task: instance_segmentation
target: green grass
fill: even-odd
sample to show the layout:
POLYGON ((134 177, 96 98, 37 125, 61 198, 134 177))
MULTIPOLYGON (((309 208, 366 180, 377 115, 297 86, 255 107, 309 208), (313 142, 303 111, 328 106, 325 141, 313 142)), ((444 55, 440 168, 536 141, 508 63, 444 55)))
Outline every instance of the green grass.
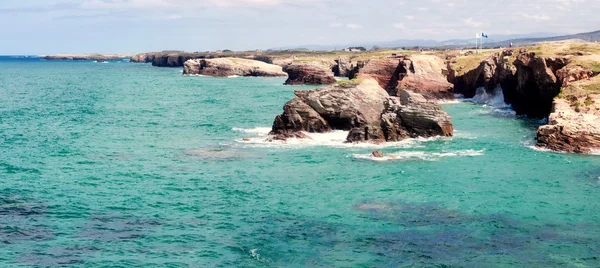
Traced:
POLYGON ((458 76, 463 75, 467 72, 471 70, 476 69, 481 63, 483 61, 488 57, 491 55, 489 54, 485 54, 481 53, 483 54, 477 54, 466 56, 459 57, 455 59, 453 65, 452 63, 452 67, 457 73, 458 76))
POLYGON ((353 78, 355 79, 347 80, 340 80, 335 83, 338 85, 349 85, 358 84, 362 83, 363 79, 361 78, 353 78))

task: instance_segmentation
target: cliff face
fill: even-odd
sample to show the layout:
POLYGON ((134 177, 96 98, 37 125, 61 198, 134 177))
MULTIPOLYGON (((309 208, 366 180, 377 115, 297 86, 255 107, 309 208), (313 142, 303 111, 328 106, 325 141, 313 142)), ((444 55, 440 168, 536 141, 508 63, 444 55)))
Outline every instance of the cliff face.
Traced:
POLYGON ((451 71, 447 79, 454 84, 455 92, 462 94, 466 97, 474 97, 477 88, 483 88, 490 91, 501 85, 506 103, 511 105, 517 114, 537 118, 543 118, 548 117, 548 124, 539 128, 536 137, 538 147, 557 151, 579 153, 589 153, 600 148, 600 96, 582 88, 590 85, 600 85, 600 80, 593 78, 597 73, 588 68, 582 67, 581 63, 573 64, 573 55, 544 57, 524 49, 519 51, 513 50, 505 50, 491 55, 485 59, 475 68, 460 74, 449 62, 451 71))
POLYGON ((184 65, 184 74, 213 76, 217 77, 240 76, 264 76, 271 77, 286 76, 281 67, 276 65, 269 64, 259 61, 236 58, 217 58, 213 59, 197 59, 187 60, 184 65))
POLYGON ((583 153, 600 152, 600 95, 591 95, 581 98, 569 100, 561 98, 554 99, 553 109, 548 119, 548 125, 542 126, 538 129, 536 137, 537 141, 536 147, 544 148, 556 151, 579 153, 583 153), (580 106, 572 106, 573 101, 580 103, 580 106))
POLYGON ((511 105, 518 115, 525 115, 535 118, 546 118, 551 111, 553 98, 558 95, 563 82, 557 77, 557 73, 569 63, 568 57, 544 57, 538 56, 534 53, 529 53, 525 50, 518 51, 514 50, 505 50, 493 54, 481 62, 477 68, 468 71, 461 75, 457 75, 457 70, 451 70, 448 80, 453 83, 455 93, 462 94, 468 98, 473 97, 477 89, 483 87, 490 92, 498 86, 502 87, 506 103, 511 105))
POLYGON ((317 62, 297 62, 286 66, 282 69, 288 74, 288 78, 285 83, 287 85, 303 85, 332 84, 336 82, 333 72, 331 71, 329 67, 317 62))
POLYGON ((359 78, 371 77, 377 80, 381 87, 387 90, 390 95, 397 96, 401 90, 407 90, 418 93, 430 100, 449 99, 453 99, 453 85, 448 82, 446 76, 448 73, 447 67, 441 58, 429 55, 411 55, 391 58, 371 60, 361 64, 357 64, 358 75, 355 75, 359 78))

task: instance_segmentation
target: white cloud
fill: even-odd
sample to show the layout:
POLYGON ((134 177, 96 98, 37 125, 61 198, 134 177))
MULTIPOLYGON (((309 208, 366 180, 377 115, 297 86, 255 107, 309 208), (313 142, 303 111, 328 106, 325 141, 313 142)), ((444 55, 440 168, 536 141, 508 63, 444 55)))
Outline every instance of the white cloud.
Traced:
POLYGON ((403 17, 407 20, 414 20, 415 18, 415 17, 411 15, 407 15, 403 17))
POLYGON ((406 27, 404 23, 399 23, 392 25, 395 27, 393 28, 400 29, 406 29, 406 27))
POLYGON ((347 25, 346 23, 346 28, 351 29, 357 29, 362 28, 362 26, 357 24, 352 23, 348 23, 347 25))
POLYGON ((522 16, 528 19, 536 21, 545 21, 550 20, 550 17, 546 15, 538 15, 522 14, 522 16))
POLYGON ((472 27, 479 27, 483 25, 483 23, 476 21, 472 18, 467 18, 462 20, 465 25, 472 27))

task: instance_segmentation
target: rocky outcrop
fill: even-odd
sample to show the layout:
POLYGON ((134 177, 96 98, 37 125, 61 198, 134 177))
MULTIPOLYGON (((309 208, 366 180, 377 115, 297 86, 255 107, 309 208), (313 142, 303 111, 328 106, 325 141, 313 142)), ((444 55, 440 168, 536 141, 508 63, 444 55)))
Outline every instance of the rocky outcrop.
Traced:
MULTIPOLYGON (((471 70, 456 70, 452 63, 449 64, 449 70, 448 81, 454 84, 454 92, 463 95, 467 98, 471 98, 476 95, 477 89, 482 87, 491 92, 500 84, 503 88, 516 88, 517 84, 516 72, 517 70, 513 63, 514 59, 513 57, 514 50, 506 50, 498 53, 494 53, 481 62, 477 67, 471 70)), ((504 92, 504 96, 510 99, 511 92, 504 92)))
POLYGON ((317 62, 295 62, 283 68, 284 72, 288 73, 288 78, 285 83, 287 85, 309 85, 326 84, 324 85, 332 84, 336 82, 334 75, 328 67, 321 64, 317 62))
POLYGON ((448 73, 447 67, 442 59, 436 56, 428 55, 410 55, 390 58, 370 60, 361 68, 359 64, 359 69, 358 78, 372 77, 377 80, 381 86, 387 90, 391 96, 396 96, 400 90, 409 90, 421 94, 430 100, 451 99, 454 97, 453 90, 453 85, 448 82, 446 76, 448 73))
POLYGON ((184 74, 195 75, 202 75, 219 77, 240 76, 260 76, 271 77, 286 76, 281 67, 276 65, 269 64, 259 61, 237 58, 215 58, 213 59, 195 59, 189 60, 184 63, 184 74))
POLYGON ((351 59, 349 58, 343 57, 339 57, 341 58, 336 59, 334 64, 331 69, 334 74, 334 76, 339 77, 350 77, 350 73, 352 68, 351 59))
POLYGON ((501 86, 506 103, 511 105, 517 114, 537 118, 544 118, 551 112, 553 98, 560 93, 560 89, 567 80, 561 80, 560 77, 567 78, 577 74, 567 73, 558 75, 569 62, 568 57, 546 57, 538 56, 534 53, 530 53, 525 50, 518 51, 509 49, 491 55, 479 64, 477 68, 465 72, 461 75, 457 75, 457 70, 452 70, 448 80, 453 83, 455 92, 463 95, 468 98, 475 96, 478 88, 484 88, 491 94, 496 87, 501 86))
POLYGON ((600 152, 600 95, 591 95, 586 97, 586 100, 569 100, 558 98, 554 101, 553 110, 548 119, 548 125, 541 126, 537 131, 537 147, 544 148, 556 151, 576 153, 583 153, 600 152), (574 106, 570 103, 574 101, 582 106, 574 106), (587 104, 582 103, 587 102, 587 104))
POLYGON ((577 64, 571 64, 571 55, 564 56, 544 57, 523 49, 518 51, 510 49, 492 54, 480 63, 477 68, 463 72, 452 67, 452 63, 448 64, 452 69, 448 78, 454 85, 455 91, 469 97, 474 97, 478 88, 484 88, 491 94, 499 85, 502 89, 505 102, 512 105, 517 114, 537 118, 543 118, 548 117, 548 124, 540 127, 537 131, 536 138, 537 142, 536 146, 556 151, 578 153, 589 153, 600 148, 600 101, 598 95, 591 95, 583 88, 569 90, 570 86, 579 85, 584 88, 587 84, 592 83, 591 79, 596 73, 577 64), (566 90, 565 96, 557 97, 562 90, 566 90), (576 95, 569 95, 570 91, 576 95))
POLYGON ((443 111, 441 107, 437 104, 426 100, 422 95, 405 90, 398 90, 399 97, 388 97, 385 103, 385 109, 382 115, 382 127, 386 141, 400 141, 407 138, 443 136, 452 136, 454 129, 449 115, 443 111))
POLYGON ((59 54, 55 55, 49 55, 42 58, 48 60, 59 60, 80 61, 96 61, 100 62, 109 61, 118 61, 132 57, 132 55, 126 54, 59 54))
POLYGON ((347 142, 369 142, 378 143, 388 141, 398 141, 406 138, 421 136, 427 137, 439 135, 451 136, 453 129, 449 116, 437 104, 427 101, 419 94, 403 90, 399 93, 400 97, 390 97, 387 91, 380 86, 376 79, 366 78, 336 84, 323 88, 307 91, 296 91, 296 98, 285 105, 283 114, 276 117, 271 134, 277 139, 285 139, 293 137, 304 137, 303 132, 328 132, 333 129, 350 131, 347 137, 347 142))

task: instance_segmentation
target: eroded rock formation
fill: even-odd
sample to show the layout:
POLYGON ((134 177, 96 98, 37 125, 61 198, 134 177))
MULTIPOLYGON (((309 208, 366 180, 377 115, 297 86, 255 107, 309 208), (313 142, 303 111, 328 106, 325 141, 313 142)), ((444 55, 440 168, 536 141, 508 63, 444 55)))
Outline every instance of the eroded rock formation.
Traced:
POLYGON ((256 76, 273 77, 286 76, 281 67, 276 65, 265 63, 261 61, 237 58, 216 58, 212 59, 195 59, 189 60, 184 63, 184 74, 213 76, 218 77, 241 76, 256 76))
POLYGON ((398 92, 402 90, 409 90, 421 94, 430 100, 449 99, 453 99, 453 85, 449 83, 446 76, 448 73, 447 67, 443 60, 438 57, 429 55, 412 55, 390 58, 369 60, 362 68, 360 64, 357 65, 359 71, 356 77, 372 77, 376 79, 382 87, 388 91, 390 95, 397 96, 398 92))
POLYGON ((335 83, 336 81, 333 73, 329 67, 317 62, 295 62, 284 67, 283 70, 288 74, 288 78, 285 83, 287 85, 313 85, 322 84, 326 85, 335 83))
POLYGON ((537 118, 543 118, 548 117, 548 124, 540 127, 536 133, 537 147, 550 149, 556 151, 579 153, 589 153, 595 150, 600 150, 600 108, 598 95, 591 94, 585 94, 585 90, 574 90, 582 96, 569 95, 557 97, 561 91, 568 88, 570 84, 577 84, 578 81, 589 80, 597 74, 577 64, 571 64, 571 56, 563 56, 545 57, 537 55, 524 49, 518 51, 510 49, 493 54, 481 62, 477 68, 463 72, 459 70, 452 70, 449 76, 449 81, 454 83, 455 91, 469 97, 473 97, 476 93, 477 88, 483 88, 490 92, 501 85, 506 104, 511 104, 517 114, 537 118))
POLYGON ((587 153, 596 152, 600 153, 600 95, 590 95, 583 98, 572 100, 561 98, 554 99, 553 110, 548 119, 548 124, 538 128, 536 137, 537 141, 536 147, 544 148, 556 151, 578 153, 587 153), (573 102, 582 106, 573 106, 573 102))
POLYGON ((363 78, 343 83, 339 83, 326 87, 308 91, 295 91, 297 97, 285 105, 283 114, 276 117, 271 134, 277 139, 285 139, 293 137, 306 137, 302 132, 315 132, 319 133, 328 132, 334 129, 350 131, 347 137, 347 142, 371 142, 378 143, 388 141, 397 141, 412 137, 427 137, 441 135, 452 136, 453 129, 450 117, 436 104, 426 100, 419 94, 403 90, 399 92, 400 97, 391 97, 386 90, 382 88, 374 78, 363 78))

